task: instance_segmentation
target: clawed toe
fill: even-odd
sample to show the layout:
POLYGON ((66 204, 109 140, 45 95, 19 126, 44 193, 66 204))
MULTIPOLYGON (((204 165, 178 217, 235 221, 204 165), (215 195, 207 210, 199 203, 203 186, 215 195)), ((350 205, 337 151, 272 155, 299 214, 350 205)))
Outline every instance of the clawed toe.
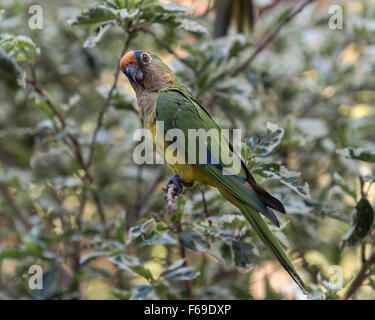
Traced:
POLYGON ((184 182, 180 176, 178 175, 174 175, 168 180, 167 185, 167 189, 172 183, 175 187, 174 191, 174 195, 176 195, 181 194, 184 190, 184 182))

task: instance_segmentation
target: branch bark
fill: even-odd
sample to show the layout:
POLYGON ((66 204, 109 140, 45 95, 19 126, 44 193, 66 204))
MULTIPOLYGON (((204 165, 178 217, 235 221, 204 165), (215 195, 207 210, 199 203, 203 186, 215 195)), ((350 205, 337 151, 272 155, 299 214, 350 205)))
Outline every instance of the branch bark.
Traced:
POLYGON ((347 300, 353 295, 354 295, 361 286, 366 277, 366 273, 370 267, 371 266, 375 263, 375 249, 374 252, 373 250, 368 260, 365 258, 364 253, 363 246, 362 249, 362 265, 358 273, 345 294, 344 299, 347 300))
POLYGON ((149 198, 153 193, 160 182, 162 180, 166 165, 161 165, 159 168, 153 181, 143 193, 143 194, 139 195, 139 196, 132 209, 127 217, 127 225, 126 223, 127 228, 132 226, 134 222, 135 218, 138 214, 141 208, 141 206, 145 204, 149 198))
MULTIPOLYGON (((55 104, 51 100, 44 91, 39 85, 36 79, 34 71, 32 73, 32 78, 26 78, 26 82, 30 84, 33 88, 36 93, 45 101, 59 121, 60 123, 61 129, 65 131, 69 141, 65 138, 64 141, 68 146, 73 148, 76 159, 85 173, 84 177, 80 177, 83 183, 92 183, 94 180, 89 170, 89 165, 85 161, 83 155, 81 146, 79 142, 76 137, 67 130, 66 122, 63 116, 55 104)), ((102 224, 106 222, 104 211, 99 198, 98 193, 94 190, 92 193, 100 218, 102 224)))
POLYGON ((9 204, 24 226, 28 229, 32 226, 31 225, 25 216, 22 210, 18 205, 12 196, 9 192, 6 186, 0 183, 0 191, 5 199, 9 204))
MULTIPOLYGON (((66 129, 66 122, 63 116, 57 107, 50 99, 44 91, 39 85, 34 75, 33 78, 26 78, 26 82, 30 84, 33 88, 36 93, 45 101, 59 121, 61 126, 61 129, 64 130, 66 129)), ((85 177, 92 183, 93 179, 84 160, 80 144, 75 136, 69 132, 65 132, 70 141, 73 147, 73 151, 75 155, 77 160, 85 173, 85 177)))
MULTIPOLYGON (((177 210, 177 206, 174 201, 175 194, 175 190, 176 186, 173 184, 169 184, 166 191, 166 196, 167 206, 169 214, 173 213, 177 210)), ((193 284, 192 280, 187 280, 186 279, 185 284, 187 295, 189 299, 193 299, 194 298, 193 289, 193 284)), ((180 251, 180 255, 183 260, 184 258, 184 262, 183 266, 186 267, 188 266, 186 255, 186 250, 184 246, 179 242, 180 251)), ((179 234, 183 231, 181 223, 177 223, 177 233, 179 234)))
POLYGON ((266 48, 268 44, 270 44, 276 37, 279 33, 281 29, 297 15, 303 10, 306 6, 315 1, 316 0, 305 0, 293 11, 278 24, 275 29, 270 32, 256 45, 255 49, 251 55, 231 73, 235 75, 242 71, 246 69, 246 67, 252 63, 252 62, 262 50, 266 48))
MULTIPOLYGON (((190 298, 188 299, 192 299, 194 298, 193 287, 193 281, 191 280, 187 280, 186 279, 185 284, 187 295, 190 298)), ((186 255, 186 250, 184 246, 183 246, 180 241, 180 254, 182 259, 184 259, 184 261, 183 266, 186 267, 188 266, 186 255)), ((182 228, 181 224, 179 223, 177 227, 177 232, 180 233, 183 231, 182 228)))

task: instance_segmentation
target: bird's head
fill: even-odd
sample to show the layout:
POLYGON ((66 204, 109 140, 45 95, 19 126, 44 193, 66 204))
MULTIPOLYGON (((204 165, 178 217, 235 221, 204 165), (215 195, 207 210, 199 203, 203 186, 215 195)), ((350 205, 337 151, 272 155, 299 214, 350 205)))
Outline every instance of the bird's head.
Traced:
POLYGON ((142 50, 128 51, 122 58, 120 62, 120 68, 127 77, 136 92, 140 90, 157 91, 174 83, 178 83, 178 80, 173 72, 162 60, 152 53, 142 50))

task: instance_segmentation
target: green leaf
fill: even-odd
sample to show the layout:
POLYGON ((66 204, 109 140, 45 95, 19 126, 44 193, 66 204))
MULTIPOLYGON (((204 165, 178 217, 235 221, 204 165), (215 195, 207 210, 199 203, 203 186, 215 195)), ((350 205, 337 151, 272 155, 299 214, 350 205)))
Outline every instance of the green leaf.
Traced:
POLYGON ((115 22, 115 21, 117 17, 116 10, 113 9, 104 5, 98 5, 100 6, 93 7, 88 9, 84 11, 79 15, 73 19, 70 19, 66 22, 71 25, 91 24, 104 23, 115 22))
MULTIPOLYGON (((31 101, 34 107, 35 107, 46 114, 51 120, 53 120, 55 116, 54 112, 52 110, 48 105, 45 100, 41 99, 39 95, 37 93, 33 92, 30 95, 31 101)), ((46 126, 47 124, 47 122, 42 122, 44 121, 40 122, 41 127, 46 126)), ((53 127, 49 128, 52 129, 52 128, 53 127)))
POLYGON ((4 259, 19 259, 17 260, 23 259, 29 257, 40 257, 42 254, 42 248, 38 246, 29 246, 29 248, 14 248, 0 249, 0 261, 4 259))
POLYGON ((370 175, 366 175, 362 177, 364 181, 369 182, 375 182, 375 174, 368 174, 370 175))
POLYGON ((122 254, 124 255, 109 257, 109 261, 110 261, 115 264, 121 269, 134 272, 135 273, 143 277, 148 281, 150 282, 154 281, 152 274, 149 269, 145 268, 139 258, 133 256, 122 254))
POLYGON ((184 231, 180 233, 179 234, 179 239, 181 243, 181 245, 190 250, 194 252, 197 252, 206 251, 209 246, 209 244, 204 240, 200 234, 194 231, 184 231))
POLYGON ((40 53, 40 50, 30 38, 22 35, 18 36, 14 36, 9 34, 2 34, 0 37, 0 48, 6 53, 8 57, 13 59, 17 62, 23 61, 28 63, 32 65, 35 63, 35 59, 36 55, 40 53))
POLYGON ((19 67, 17 63, 1 49, 0 50, 0 68, 1 78, 0 78, 6 85, 9 89, 16 89, 20 86, 21 80, 21 72, 19 67))
POLYGON ((130 298, 130 300, 143 300, 150 299, 150 295, 152 294, 153 288, 149 285, 136 285, 132 290, 132 294, 130 298))
POLYGON ((97 28, 95 32, 86 39, 83 45, 84 48, 91 48, 95 46, 101 39, 103 36, 113 25, 112 23, 107 23, 109 24, 102 25, 97 28))
POLYGON ((279 127, 275 124, 267 122, 267 131, 265 135, 261 136, 256 136, 251 138, 246 141, 246 143, 250 148, 254 156, 265 157, 269 155, 274 149, 278 145, 279 145, 284 134, 284 129, 279 127))
POLYGON ((249 243, 248 243, 241 241, 233 241, 232 244, 232 248, 234 255, 234 261, 237 266, 247 269, 248 268, 252 265, 251 258, 253 255, 253 251, 252 253, 253 246, 249 243))
POLYGON ((181 281, 192 280, 199 276, 200 273, 199 272, 195 272, 193 268, 189 267, 182 267, 180 268, 170 272, 166 275, 166 279, 171 280, 179 280, 181 281))
POLYGON ((178 195, 178 197, 176 197, 175 201, 177 205, 177 209, 172 215, 170 219, 170 220, 173 226, 174 225, 180 222, 183 215, 184 208, 186 201, 186 199, 184 195, 178 195))
POLYGON ((142 266, 130 266, 130 269, 135 273, 143 277, 148 281, 150 282, 154 281, 151 271, 149 269, 145 268, 142 266))
POLYGON ((128 238, 127 243, 129 243, 133 240, 146 233, 148 233, 151 225, 154 221, 154 218, 151 218, 143 223, 132 227, 129 230, 128 238))
POLYGON ((168 272, 179 268, 185 263, 186 259, 181 259, 179 260, 165 268, 161 271, 160 275, 162 275, 168 272))
POLYGON ((185 13, 193 10, 193 9, 187 6, 185 6, 177 4, 170 4, 160 3, 156 3, 151 6, 152 8, 159 7, 165 12, 172 13, 177 13, 175 12, 181 13, 185 13))
POLYGON ((226 214, 221 217, 220 221, 225 227, 229 227, 235 229, 240 229, 247 225, 247 222, 243 215, 237 214, 226 214))
POLYGON ((250 170, 254 167, 256 163, 253 157, 251 149, 247 144, 243 143, 241 145, 241 156, 247 168, 250 170))
POLYGON ((373 148, 354 148, 351 147, 343 149, 337 151, 337 153, 345 157, 350 159, 361 160, 367 162, 375 163, 375 149, 373 148))
POLYGON ((167 233, 164 233, 160 235, 153 233, 151 237, 141 242, 140 247, 153 245, 158 244, 169 245, 173 245, 177 244, 177 241, 167 233))
POLYGON ((177 21, 180 23, 179 28, 181 28, 187 31, 201 33, 206 33, 207 31, 207 29, 202 25, 196 21, 189 19, 184 18, 177 21))
POLYGON ((121 255, 108 257, 110 258, 107 259, 116 265, 121 269, 129 271, 131 271, 130 266, 142 265, 142 261, 138 258, 130 255, 124 254, 121 255))
POLYGON ((356 208, 353 211, 351 217, 351 227, 349 231, 343 236, 343 240, 350 245, 354 245, 364 238, 368 235, 373 225, 374 221, 374 209, 366 198, 362 198, 357 204, 356 208))
POLYGON ((356 193, 355 189, 350 186, 336 171, 333 175, 333 177, 335 184, 339 186, 345 193, 351 196, 355 199, 356 199, 356 193))
POLYGON ((162 232, 168 230, 168 226, 167 226, 162 222, 158 222, 155 227, 155 231, 158 232, 162 232))
POLYGON ((195 226, 200 232, 205 233, 212 236, 217 237, 221 237, 221 233, 220 229, 217 228, 213 226, 200 224, 196 224, 196 226, 195 226))
MULTIPOLYGON (((132 6, 132 4, 137 2, 137 1, 120 0, 105 0, 105 3, 114 8, 114 9, 118 9, 125 8, 129 6, 132 6)), ((138 1, 139 2, 141 2, 142 1, 138 1)))
POLYGON ((257 169, 253 170, 253 172, 267 178, 276 179, 293 190, 300 195, 309 199, 310 195, 310 189, 308 183, 301 184, 299 181, 300 173, 293 171, 289 171, 286 167, 276 163, 268 163, 266 164, 261 164, 257 169))
POLYGON ((122 210, 120 214, 119 213, 115 223, 115 230, 116 240, 123 244, 125 241, 126 223, 126 211, 124 210, 122 210))
POLYGON ((105 256, 111 254, 111 252, 109 251, 93 251, 81 257, 79 261, 80 264, 84 264, 96 258, 105 256))

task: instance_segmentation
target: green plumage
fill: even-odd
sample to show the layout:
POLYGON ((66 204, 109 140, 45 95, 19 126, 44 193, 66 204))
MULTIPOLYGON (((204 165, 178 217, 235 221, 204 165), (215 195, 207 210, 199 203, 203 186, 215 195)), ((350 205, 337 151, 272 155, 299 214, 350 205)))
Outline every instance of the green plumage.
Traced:
MULTIPOLYGON (((231 202, 239 208, 255 232, 273 253, 278 260, 303 291, 306 291, 304 283, 295 270, 292 264, 284 252, 279 242, 269 229, 267 225, 258 213, 263 214, 276 224, 277 220, 273 213, 257 196, 252 190, 248 188, 248 184, 242 183, 240 178, 246 178, 246 170, 242 167, 240 173, 236 176, 225 175, 221 172, 225 170, 225 166, 217 159, 219 163, 224 169, 220 170, 217 166, 208 164, 200 166, 203 171, 207 175, 218 184, 222 185, 225 190, 235 198, 231 202)), ((162 92, 159 96, 156 102, 155 115, 157 121, 163 121, 165 133, 171 129, 177 128, 183 131, 185 138, 185 146, 188 146, 188 129, 220 130, 216 124, 205 110, 189 95, 177 89, 162 92)), ((220 144, 220 148, 230 149, 230 146, 226 140, 222 139, 211 140, 211 144, 206 145, 209 153, 214 143, 220 144)), ((200 149, 196 148, 196 161, 198 164, 200 149)), ((189 148, 185 147, 187 160, 189 157, 188 152, 189 148)))

